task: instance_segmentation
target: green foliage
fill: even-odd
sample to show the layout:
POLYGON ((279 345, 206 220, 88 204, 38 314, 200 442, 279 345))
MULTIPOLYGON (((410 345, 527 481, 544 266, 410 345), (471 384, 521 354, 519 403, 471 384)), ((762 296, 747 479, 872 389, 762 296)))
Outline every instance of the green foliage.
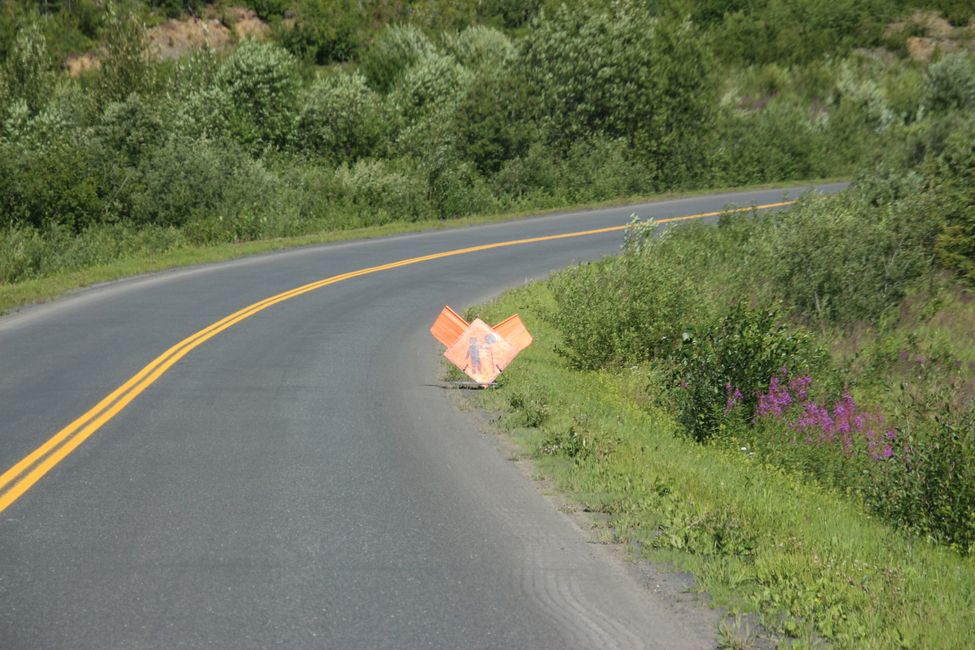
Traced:
POLYGON ((392 98, 407 122, 415 122, 440 110, 450 110, 463 94, 472 80, 471 73, 450 56, 432 55, 422 59, 404 72, 398 80, 392 94, 392 98))
POLYGON ((281 44, 300 60, 321 65, 347 61, 354 57, 359 46, 359 33, 364 20, 361 4, 350 0, 302 0, 296 6, 294 24, 288 28, 283 30, 280 38, 281 44))
POLYGON ((388 91, 402 74, 406 70, 423 59, 436 54, 436 48, 421 30, 412 24, 389 26, 382 31, 372 45, 364 54, 361 60, 361 70, 373 87, 382 92, 388 91))
POLYGON ((456 148, 464 160, 471 161, 480 173, 488 175, 496 173, 505 162, 525 153, 534 135, 531 125, 527 122, 525 114, 526 98, 520 95, 524 89, 511 74, 497 73, 477 77, 468 87, 458 102, 452 116, 452 126, 456 148))
POLYGON ((728 413, 734 405, 734 416, 748 422, 754 418, 758 395, 781 368, 806 369, 816 358, 808 334, 785 323, 776 310, 753 309, 738 303, 712 321, 683 333, 682 342, 673 356, 672 374, 677 407, 676 418, 688 435, 700 442, 726 432, 728 413))
POLYGON ((357 216, 355 225, 376 225, 398 220, 413 221, 432 215, 432 208, 426 199, 426 186, 422 178, 407 170, 403 170, 383 161, 372 161, 362 160, 349 167, 344 165, 336 171, 335 188, 337 202, 357 216))
POLYGON ((951 404, 952 395, 942 395, 940 400, 935 396, 908 396, 903 401, 903 411, 897 414, 901 422, 899 446, 891 461, 871 466, 872 480, 865 485, 865 496, 871 507, 888 520, 899 522, 911 532, 947 545, 963 553, 975 555, 975 409, 968 408, 959 413, 951 404))
POLYGON ((101 59, 101 68, 97 80, 96 92, 100 103, 105 104, 124 100, 130 93, 146 93, 154 90, 156 81, 155 76, 156 68, 150 63, 148 33, 145 25, 136 13, 125 11, 111 2, 108 6, 108 19, 105 28, 105 53, 101 59))
POLYGON ((975 110, 975 56, 962 53, 951 53, 935 62, 928 68, 925 83, 925 104, 930 110, 941 112, 952 110, 975 110))
POLYGON ((282 16, 285 12, 289 4, 288 0, 246 0, 245 4, 251 7, 257 14, 261 18, 267 20, 282 16))
POLYGON ((482 68, 490 72, 506 66, 515 59, 516 50, 512 42, 504 33, 488 27, 478 26, 472 26, 458 33, 445 35, 443 40, 445 53, 451 55, 461 64, 472 69, 482 68))
POLYGON ((767 278, 793 314, 801 319, 832 323, 849 323, 861 320, 874 320, 898 304, 912 283, 932 269, 930 251, 925 244, 929 235, 915 223, 916 214, 906 209, 892 210, 864 208, 851 199, 840 198, 828 202, 829 208, 813 203, 802 209, 794 210, 786 220, 767 219, 763 266, 767 278))
POLYGON ((773 101, 762 110, 744 114, 728 111, 722 115, 719 129, 718 150, 715 156, 715 164, 721 168, 721 178, 730 185, 761 182, 783 178, 809 178, 832 171, 819 164, 817 155, 824 146, 824 138, 809 114, 808 106, 794 101, 773 101))
POLYGON ((957 272, 971 284, 975 284, 975 121, 969 117, 963 121, 950 121, 950 130, 941 151, 929 158, 926 165, 928 192, 924 207, 944 220, 944 228, 937 236, 935 252, 941 264, 957 272))
POLYGON ((30 113, 38 113, 46 103, 55 83, 52 60, 47 47, 47 42, 36 20, 32 20, 19 28, 11 51, 3 63, 2 77, 5 88, 5 101, 22 100, 30 113))
POLYGON ((216 74, 215 85, 219 94, 212 96, 227 131, 240 141, 250 145, 283 145, 291 134, 293 116, 296 109, 299 83, 294 59, 280 47, 248 40, 241 44, 230 58, 223 62, 216 74))
POLYGON ((316 80, 306 92, 302 106, 298 114, 295 130, 295 146, 302 150, 316 153, 335 162, 353 162, 379 150, 391 133, 391 118, 379 95, 369 88, 364 77, 360 73, 342 74, 323 76, 316 80))
POLYGON ((632 363, 652 358, 658 354, 668 354, 674 344, 674 336, 680 333, 680 316, 694 310, 695 294, 690 284, 678 270, 658 262, 658 256, 648 253, 629 255, 596 263, 585 264, 561 273, 552 278, 550 286, 557 305, 551 317, 563 335, 562 351, 573 367, 591 369, 602 367, 615 363, 632 363))
POLYGON ((522 64, 530 84, 536 88, 536 110, 549 138, 563 146, 598 135, 625 139, 644 160, 652 178, 661 186, 688 183, 697 177, 705 163, 706 135, 711 125, 717 86, 709 53, 690 24, 652 19, 645 9, 632 2, 617 2, 610 10, 563 6, 552 15, 540 19, 525 42, 522 64))

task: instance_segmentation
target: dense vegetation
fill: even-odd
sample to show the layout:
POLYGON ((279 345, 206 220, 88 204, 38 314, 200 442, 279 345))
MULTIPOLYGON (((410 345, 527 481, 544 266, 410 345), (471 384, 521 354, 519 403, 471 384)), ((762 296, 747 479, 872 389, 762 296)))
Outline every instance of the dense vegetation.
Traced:
POLYGON ((831 197, 807 197, 787 213, 722 217, 717 227, 679 227, 660 232, 652 222, 632 225, 620 256, 563 270, 546 283, 506 298, 502 313, 518 307, 550 342, 528 355, 529 369, 509 374, 491 405, 505 399, 510 425, 522 431, 538 459, 590 509, 612 514, 615 534, 696 571, 707 588, 726 595, 731 606, 761 612, 769 629, 812 643, 821 636, 844 647, 955 647, 968 642, 975 599, 975 182, 975 59, 951 53, 916 72, 918 110, 908 119, 894 117, 881 86, 862 80, 859 119, 881 119, 848 191, 831 197), (946 627, 932 630, 924 621, 933 616, 946 627))
MULTIPOLYGON (((136 255, 149 255, 192 245, 275 237, 351 227, 563 205, 660 191, 846 174, 878 148, 878 134, 909 128, 929 111, 971 102, 971 58, 955 53, 928 67, 904 56, 904 39, 927 29, 919 22, 884 31, 883 24, 916 6, 936 6, 961 25, 965 18, 950 1, 876 0, 864 3, 750 2, 721 11, 707 3, 590 2, 563 6, 553 2, 349 2, 345 0, 262 0, 249 3, 269 24, 265 42, 242 39, 221 52, 204 49, 176 60, 159 61, 152 55, 147 28, 188 11, 234 21, 230 4, 207 5, 193 0, 99 3, 89 0, 52 0, 40 3, 0 2, 0 283, 12 283, 136 255), (73 78, 58 68, 67 53, 90 49, 100 65, 73 78), (797 17, 803 18, 802 48, 790 44, 797 17), (854 45, 882 45, 890 50, 853 51, 854 45), (762 31, 742 31, 745 24, 762 25, 762 31)), ((966 235, 946 233, 957 251, 964 250, 966 235)))

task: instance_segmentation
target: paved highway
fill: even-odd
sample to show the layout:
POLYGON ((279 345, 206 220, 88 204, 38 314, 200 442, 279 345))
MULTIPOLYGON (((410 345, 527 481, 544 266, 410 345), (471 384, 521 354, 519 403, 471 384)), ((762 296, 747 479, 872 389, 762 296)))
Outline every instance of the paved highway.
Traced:
POLYGON ((660 217, 710 213, 729 205, 772 204, 803 191, 799 188, 705 197, 551 216, 501 224, 322 246, 148 276, 101 286, 0 319, 0 472, 0 648, 533 647, 709 647, 714 630, 675 615, 670 603, 647 590, 550 505, 438 386, 440 349, 426 330, 445 303, 460 308, 568 264, 617 252, 623 235, 617 230, 437 256, 441 252, 623 225, 631 213, 660 217), (326 278, 335 280, 264 305, 260 301, 326 278), (208 330, 212 324, 252 305, 265 306, 208 330), (426 261, 384 267, 392 262, 426 256, 426 261), (91 411, 121 385, 123 391, 91 411))

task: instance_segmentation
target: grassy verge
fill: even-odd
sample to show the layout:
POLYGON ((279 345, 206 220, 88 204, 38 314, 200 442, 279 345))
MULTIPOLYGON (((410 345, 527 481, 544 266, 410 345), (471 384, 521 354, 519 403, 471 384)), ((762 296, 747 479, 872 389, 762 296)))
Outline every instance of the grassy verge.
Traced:
POLYGON ((757 612, 764 626, 789 646, 814 646, 824 639, 840 647, 884 647, 955 648, 970 645, 975 615, 975 560, 906 537, 869 516, 854 503, 727 448, 700 445, 678 435, 672 418, 646 398, 645 374, 571 371, 556 350, 561 336, 541 315, 555 307, 546 284, 536 284, 509 293, 477 312, 490 323, 518 311, 537 341, 505 373, 499 389, 478 394, 483 407, 504 411, 503 424, 537 461, 540 470, 587 509, 608 514, 616 539, 633 545, 646 557, 692 572, 717 603, 735 612, 757 612))
POLYGON ((376 227, 326 231, 294 237, 204 246, 186 246, 160 254, 152 253, 133 254, 105 264, 60 272, 53 275, 10 284, 0 284, 0 315, 16 308, 53 299, 73 290, 136 275, 187 266, 218 262, 253 255, 300 247, 351 240, 373 238, 438 229, 459 228, 569 211, 674 199, 714 193, 780 188, 836 182, 843 179, 831 178, 712 189, 699 191, 636 196, 602 202, 572 205, 544 210, 525 210, 499 214, 481 215, 448 220, 425 220, 413 222, 396 222, 376 227))

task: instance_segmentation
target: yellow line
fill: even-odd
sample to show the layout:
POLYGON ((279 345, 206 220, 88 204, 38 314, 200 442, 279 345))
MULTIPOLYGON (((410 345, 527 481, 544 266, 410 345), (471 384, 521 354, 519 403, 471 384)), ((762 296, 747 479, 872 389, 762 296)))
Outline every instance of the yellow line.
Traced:
MULTIPOLYGON (((335 283, 361 276, 443 258, 506 247, 601 234, 625 230, 627 225, 507 241, 452 250, 398 261, 333 276, 277 294, 239 310, 182 340, 149 363, 135 375, 0 476, 0 491, 12 484, 0 498, 0 512, 6 509, 56 465, 134 400, 170 368, 197 347, 238 323, 276 304, 335 283)), ((795 201, 785 201, 758 206, 660 219, 655 222, 660 224, 712 217, 728 212, 739 212, 768 209, 790 205, 795 201)))

